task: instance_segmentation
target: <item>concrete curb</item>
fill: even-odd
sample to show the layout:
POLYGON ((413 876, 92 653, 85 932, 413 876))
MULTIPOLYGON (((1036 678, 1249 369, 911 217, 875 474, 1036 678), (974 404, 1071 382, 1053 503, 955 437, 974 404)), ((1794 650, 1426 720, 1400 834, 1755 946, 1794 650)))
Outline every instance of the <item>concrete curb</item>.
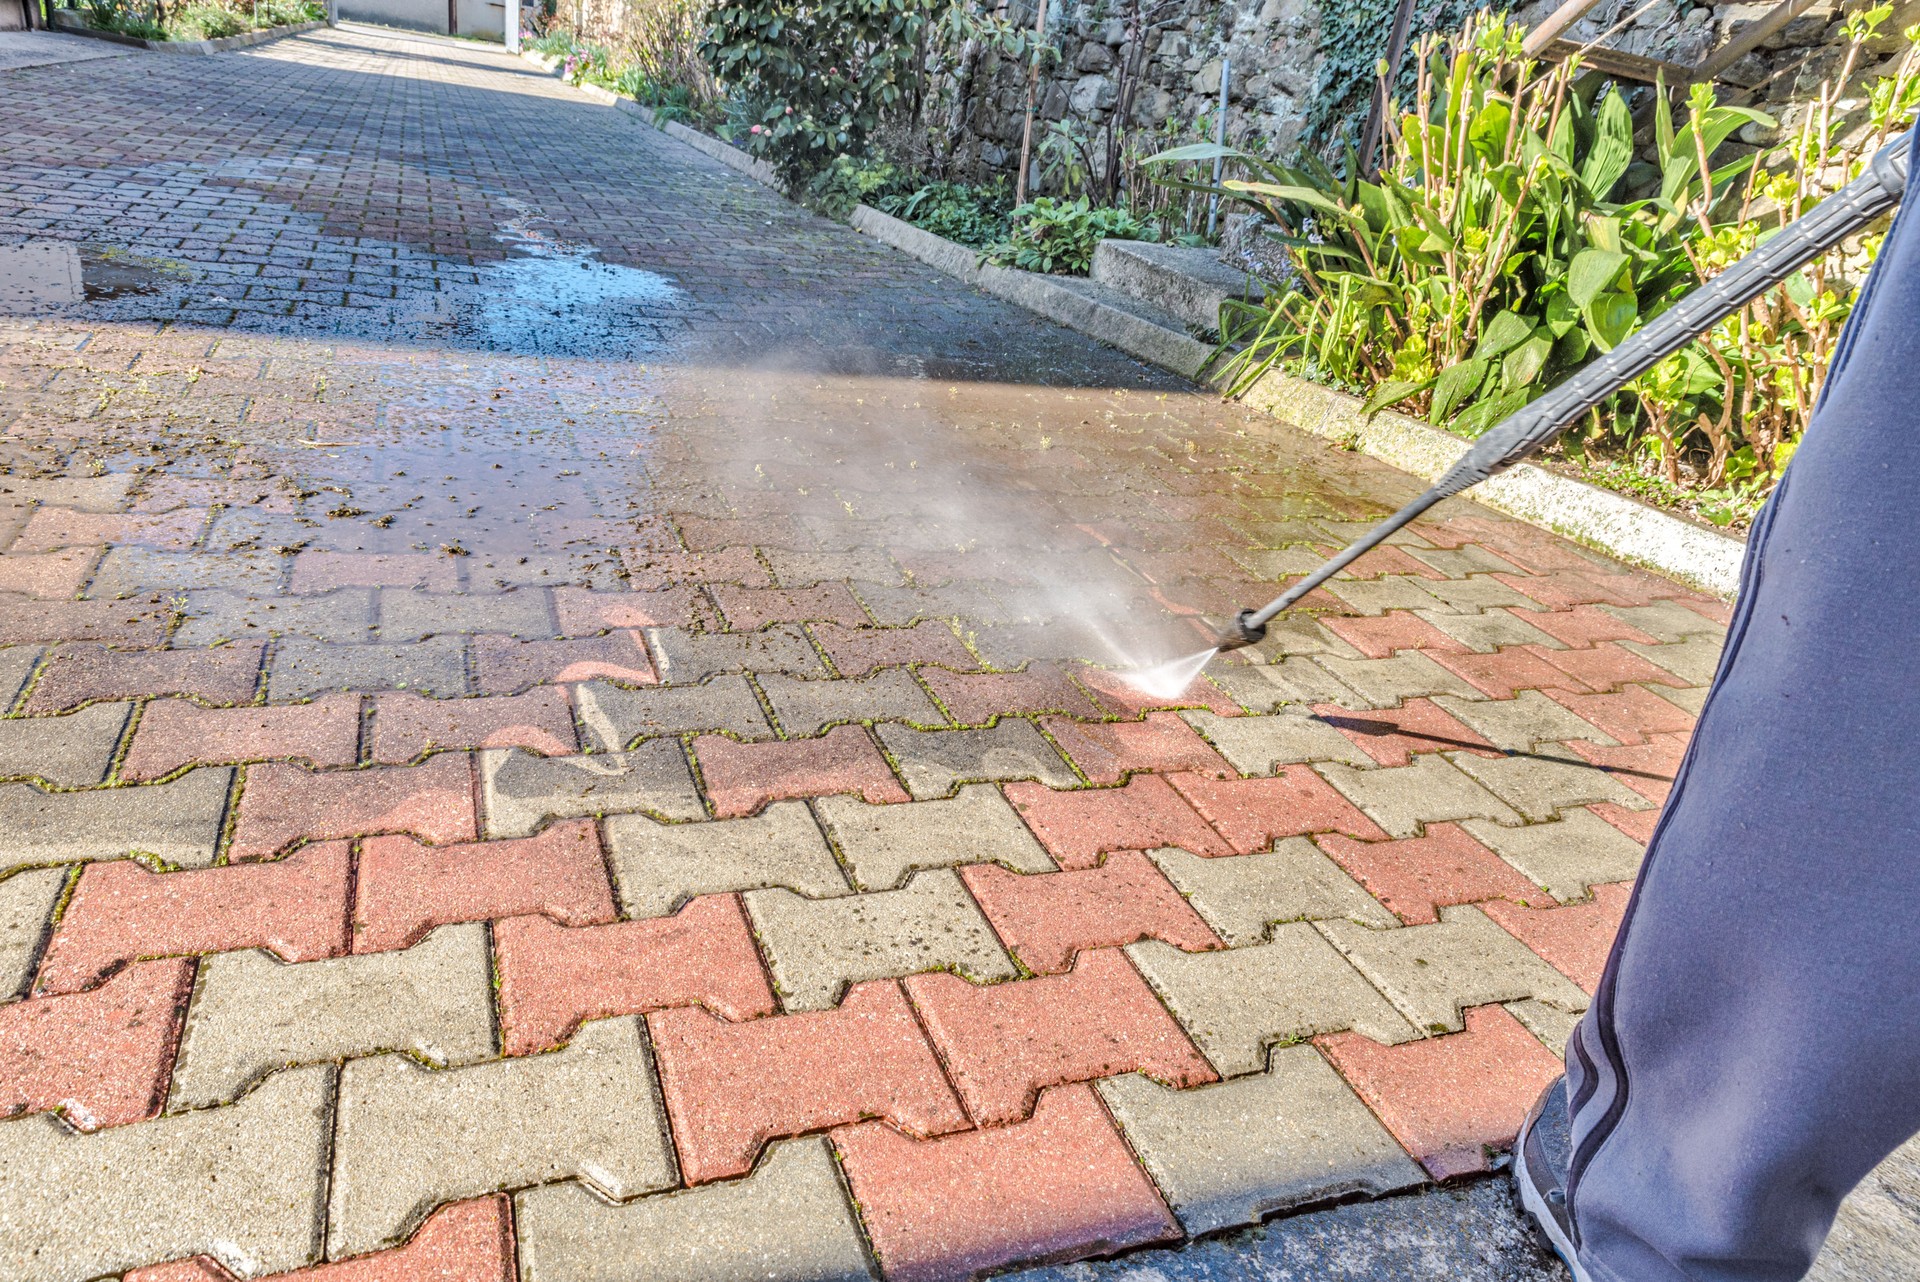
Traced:
MULTIPOLYGON (((1627 497, 1524 463, 1475 487, 1466 497, 1627 562, 1639 565, 1716 595, 1732 597, 1737 587, 1745 543, 1627 497)), ((1383 461, 1423 479, 1434 480, 1468 448, 1469 442, 1425 423, 1390 411, 1363 415, 1359 398, 1284 373, 1268 372, 1244 394, 1244 402, 1294 426, 1383 461)))
POLYGON ((156 41, 137 38, 91 28, 82 20, 65 16, 73 11, 55 10, 54 29, 64 34, 78 35, 156 52, 204 55, 243 49, 327 26, 324 20, 288 25, 230 36, 198 41, 156 41))

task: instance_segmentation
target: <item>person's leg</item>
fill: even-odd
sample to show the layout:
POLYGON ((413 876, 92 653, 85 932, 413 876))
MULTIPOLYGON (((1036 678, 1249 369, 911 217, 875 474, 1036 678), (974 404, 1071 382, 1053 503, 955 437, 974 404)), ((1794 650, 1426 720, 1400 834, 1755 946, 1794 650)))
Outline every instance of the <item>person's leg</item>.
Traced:
POLYGON ((1915 185, 1883 249, 1862 309, 1841 345, 1824 402, 1754 533, 1725 653, 1594 1003, 1568 1049, 1573 1154, 1568 1190, 1580 1261, 1600 1282, 1786 1282, 1805 1273, 1847 1191, 1920 1124, 1920 211, 1915 185))

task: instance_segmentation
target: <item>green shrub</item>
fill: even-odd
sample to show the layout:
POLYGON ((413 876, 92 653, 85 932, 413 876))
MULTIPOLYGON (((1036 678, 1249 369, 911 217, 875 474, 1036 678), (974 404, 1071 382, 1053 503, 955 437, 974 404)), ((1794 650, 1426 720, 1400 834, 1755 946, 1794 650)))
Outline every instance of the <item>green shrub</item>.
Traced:
POLYGON ((856 204, 877 205, 913 188, 914 177, 900 167, 879 157, 863 160, 841 154, 809 181, 806 192, 810 203, 830 217, 845 218, 856 204))
POLYGON ((1004 179, 983 186, 946 181, 929 182, 909 194, 884 197, 876 205, 880 210, 944 238, 983 251, 1006 239, 1008 233, 1011 197, 1004 179))
POLYGON ((1093 208, 1085 197, 1069 202, 1042 196, 1012 210, 1007 236, 987 250, 988 261, 1036 272, 1072 275, 1086 275, 1099 240, 1106 238, 1138 240, 1154 238, 1152 229, 1122 208, 1093 208))
POLYGON ((177 11, 170 25, 169 38, 179 40, 213 39, 239 34, 253 29, 249 15, 214 0, 189 5, 177 11))

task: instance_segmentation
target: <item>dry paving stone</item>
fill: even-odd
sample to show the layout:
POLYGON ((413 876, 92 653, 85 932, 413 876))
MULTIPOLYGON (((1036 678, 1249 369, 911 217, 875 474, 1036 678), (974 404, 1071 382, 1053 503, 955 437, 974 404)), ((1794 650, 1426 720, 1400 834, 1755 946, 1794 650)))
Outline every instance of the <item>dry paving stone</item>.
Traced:
POLYGON ((1268 715, 1225 717, 1199 710, 1180 714, 1218 749, 1231 765, 1243 775, 1271 775, 1282 765, 1311 762, 1335 761, 1366 769, 1375 763, 1346 736, 1306 710, 1268 715))
POLYGON ((673 820, 701 819, 706 814, 680 742, 665 739, 647 742, 630 751, 547 757, 517 749, 488 749, 480 754, 485 835, 490 838, 531 836, 548 820, 618 814, 654 814, 673 820))
MULTIPOLYGON (((1626 607, 1602 605, 1597 608, 1658 642, 1669 643, 1680 642, 1692 637, 1706 637, 1718 644, 1727 629, 1673 600, 1659 600, 1644 606, 1626 607)), ((1654 654, 1643 652, 1645 657, 1652 659, 1654 654)))
POLYGON ((1436 598, 1425 590, 1430 581, 1398 575, 1386 575, 1375 579, 1361 580, 1337 578, 1325 585, 1325 590, 1344 601, 1359 615, 1378 615, 1393 610, 1430 610, 1436 608, 1436 598))
POLYGON ((1237 703, 1254 713, 1273 712, 1282 705, 1332 702, 1351 707, 1362 704, 1357 695, 1309 657, 1293 656, 1274 664, 1217 664, 1208 675, 1237 703))
POLYGON ((962 783, 1036 780, 1054 788, 1074 788, 1082 782, 1030 721, 1005 717, 992 727, 949 730, 919 730, 896 724, 883 724, 875 728, 881 743, 896 763, 911 795, 918 800, 947 797, 962 783))
POLYGON ((1466 578, 1441 580, 1425 583, 1424 589, 1458 612, 1480 612, 1506 607, 1534 610, 1539 608, 1539 602, 1495 578, 1482 574, 1466 578))
POLYGON ((660 681, 667 684, 694 684, 721 673, 746 672, 781 672, 797 676, 823 677, 828 675, 820 657, 797 624, 778 624, 756 633, 693 633, 678 629, 654 628, 645 629, 660 681))
POLYGON ((297 701, 335 690, 373 692, 398 689, 444 698, 468 694, 465 636, 437 636, 426 640, 400 644, 333 645, 302 637, 285 638, 276 648, 269 667, 268 698, 276 702, 297 701))
POLYGON ((815 900, 780 888, 752 891, 743 897, 786 1009, 795 1012, 833 1009, 851 983, 949 968, 978 982, 1014 978, 1017 969, 957 874, 948 868, 915 873, 902 889, 815 900))
POLYGON ((1270 926, 1288 922, 1345 917, 1390 929, 1398 920, 1307 838, 1289 838, 1276 843, 1271 852, 1206 858, 1175 847, 1149 852, 1149 856, 1207 923, 1233 948, 1266 940, 1270 926))
POLYGON ((1704 686, 1711 682, 1718 666, 1723 647, 1723 638, 1717 631, 1711 634, 1688 636, 1676 642, 1651 645, 1626 641, 1620 642, 1621 647, 1642 657, 1676 676, 1689 685, 1704 686))
POLYGON ((278 1071, 233 1105, 78 1135, 50 1115, 0 1125, 0 1276, 25 1282, 72 1282, 163 1260, 206 1254, 244 1265, 255 1275, 298 1268, 319 1260, 334 1068, 317 1065, 278 1071))
POLYGON ((1295 923, 1274 927, 1270 943, 1212 952, 1186 953, 1154 940, 1131 945, 1125 950, 1195 1043, 1223 1076, 1232 1077, 1261 1072, 1269 1045, 1349 1028, 1383 1043, 1397 1043, 1419 1035, 1383 996, 1309 924, 1295 923))
POLYGON ((576 687, 575 698, 581 722, 600 750, 619 750, 639 739, 695 732, 720 732, 745 740, 771 739, 775 734, 746 676, 725 675, 712 678, 699 685, 630 689, 601 681, 586 682, 576 687))
POLYGON ((440 927, 410 949, 295 964, 284 963, 263 951, 225 953, 203 960, 173 1078, 172 1108, 202 1107, 230 1100, 254 1080, 283 1065, 345 1058, 392 1050, 405 1051, 439 1067, 487 1058, 493 1052, 492 971, 484 923, 440 927))
POLYGON ((1631 880, 1637 874, 1643 855, 1642 845, 1589 810, 1572 809, 1553 822, 1510 828, 1480 820, 1468 820, 1463 826, 1467 832, 1563 903, 1586 898, 1592 885, 1631 880))
POLYGON ((1581 1014, 1562 1010, 1534 999, 1504 1003, 1504 1008, 1556 1056, 1564 1059, 1568 1042, 1581 1019, 1581 1014))
POLYGON ((640 1019, 621 1018, 588 1022, 561 1051, 444 1070, 429 1069, 397 1053, 352 1061, 342 1070, 328 1218, 328 1251, 331 1258, 396 1245, 410 1236, 424 1216, 441 1202, 568 1179, 583 1179, 605 1196, 621 1201, 675 1185, 678 1179, 640 1019))
POLYGON ((1130 1143, 1189 1234, 1198 1235, 1241 1224, 1255 1223, 1278 1210, 1358 1193, 1377 1196, 1424 1182, 1423 1173, 1341 1078, 1311 1046, 1273 1048, 1265 1073, 1177 1091, 1136 1073, 1104 1080, 1096 1085, 1130 1143))
POLYGON ((347 644, 370 641, 373 618, 373 591, 366 589, 343 589, 316 597, 257 597, 221 590, 187 592, 186 618, 174 635, 172 645, 183 648, 213 646, 228 641, 244 642, 272 635, 347 644))
POLYGON ((643 816, 621 816, 607 820, 606 831, 615 883, 624 912, 633 917, 654 917, 673 912, 693 896, 782 886, 813 899, 853 893, 827 842, 803 801, 772 803, 755 817, 668 825, 643 816))
POLYGON ((1317 928, 1417 1027, 1429 1033, 1463 1029, 1462 1012, 1469 1007, 1531 998, 1570 1012, 1585 1010, 1589 997, 1579 987, 1474 907, 1441 907, 1439 923, 1381 931, 1344 921, 1325 921, 1317 928))
POLYGON ((814 803, 820 819, 860 890, 874 891, 896 889, 910 871, 991 862, 1024 873, 1046 873, 1056 867, 1005 797, 989 784, 963 785, 952 799, 874 805, 852 796, 823 797, 814 803))
POLYGON ((389 589, 380 592, 377 618, 380 635, 389 642, 417 641, 436 635, 475 633, 507 635, 521 640, 549 640, 559 635, 545 592, 531 589, 485 594, 439 594, 389 589))
POLYGON ((1468 700, 1442 695, 1433 701, 1501 750, 1525 753, 1544 743, 1559 743, 1577 739, 1609 746, 1616 741, 1537 690, 1520 690, 1511 698, 1468 700))
POLYGON ((1460 614, 1434 610, 1419 610, 1418 616, 1452 639, 1479 653, 1492 653, 1507 645, 1537 645, 1549 648, 1561 648, 1561 643, 1516 613, 1497 609, 1478 614, 1460 614))
POLYGON ((0 646, 0 715, 11 710, 39 662, 43 650, 36 646, 0 646))
POLYGON ((759 680, 787 737, 813 737, 832 725, 849 722, 904 722, 920 726, 943 727, 949 723, 922 686, 904 669, 892 669, 856 679, 804 680, 777 674, 763 674, 759 680))
POLYGON ((579 1183, 567 1182, 528 1190, 515 1197, 515 1227, 524 1282, 735 1282, 743 1278, 776 1278, 786 1282, 870 1282, 872 1275, 862 1235, 847 1198, 831 1148, 823 1137, 775 1141, 750 1176, 612 1205, 579 1183))
POLYGON ((1702 686, 1679 689, 1658 685, 1651 685, 1644 688, 1664 699, 1696 719, 1702 714, 1711 687, 1702 686))
POLYGON ((1532 822, 1549 821, 1563 810, 1594 803, 1612 803, 1626 809, 1646 809, 1650 804, 1644 797, 1603 770, 1586 762, 1570 749, 1554 747, 1539 752, 1500 758, 1486 758, 1467 753, 1446 754, 1457 766, 1532 822))
POLYGON ((61 898, 69 873, 67 868, 24 869, 0 880, 0 1004, 24 994, 50 926, 53 910, 61 898))
POLYGON ((1361 709, 1392 709, 1410 698, 1449 694, 1470 700, 1484 697, 1467 682, 1419 651, 1403 651, 1389 658, 1348 660, 1332 656, 1323 656, 1316 660, 1360 697, 1361 703, 1335 698, 1331 702, 1361 709))
POLYGON ((1321 775, 1338 791, 1393 837, 1416 837, 1427 823, 1476 818, 1490 819, 1503 824, 1517 825, 1524 822, 1519 814, 1441 755, 1419 755, 1406 767, 1355 770, 1335 763, 1318 766, 1321 775))
POLYGON ((217 850, 234 773, 231 767, 195 769, 165 784, 49 793, 30 783, 0 784, 0 871, 24 865, 118 858, 133 854, 149 855, 168 865, 195 868, 211 865, 217 850))
POLYGON ((0 719, 0 778, 38 778, 55 787, 81 787, 103 783, 132 706, 127 703, 96 704, 66 715, 0 719))

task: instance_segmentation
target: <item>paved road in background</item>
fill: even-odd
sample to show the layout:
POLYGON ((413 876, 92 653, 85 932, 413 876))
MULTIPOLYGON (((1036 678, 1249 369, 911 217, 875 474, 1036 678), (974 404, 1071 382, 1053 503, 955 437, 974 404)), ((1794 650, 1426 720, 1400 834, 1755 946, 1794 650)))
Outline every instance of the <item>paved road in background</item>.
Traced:
MULTIPOLYGON (((1332 584, 1264 647, 1145 692, 1119 673, 1199 651, 1212 625, 1408 498, 1415 484, 959 287, 486 47, 345 28, 212 58, 140 54, 0 76, 6 317, 0 330, 0 1110, 0 1274, 161 1282, 266 1276, 371 1254, 399 1275, 474 1278, 936 1278, 1174 1242, 1325 1200, 1419 1189, 1484 1170, 1543 1081, 1594 980, 1720 644, 1721 604, 1455 502, 1332 584)), ((1498 1230, 1497 1182, 1283 1222, 1260 1239, 1405 1277, 1423 1255, 1350 1254, 1368 1225, 1410 1214, 1464 1242, 1514 1242, 1513 1278, 1546 1268, 1509 1220, 1498 1230)))

